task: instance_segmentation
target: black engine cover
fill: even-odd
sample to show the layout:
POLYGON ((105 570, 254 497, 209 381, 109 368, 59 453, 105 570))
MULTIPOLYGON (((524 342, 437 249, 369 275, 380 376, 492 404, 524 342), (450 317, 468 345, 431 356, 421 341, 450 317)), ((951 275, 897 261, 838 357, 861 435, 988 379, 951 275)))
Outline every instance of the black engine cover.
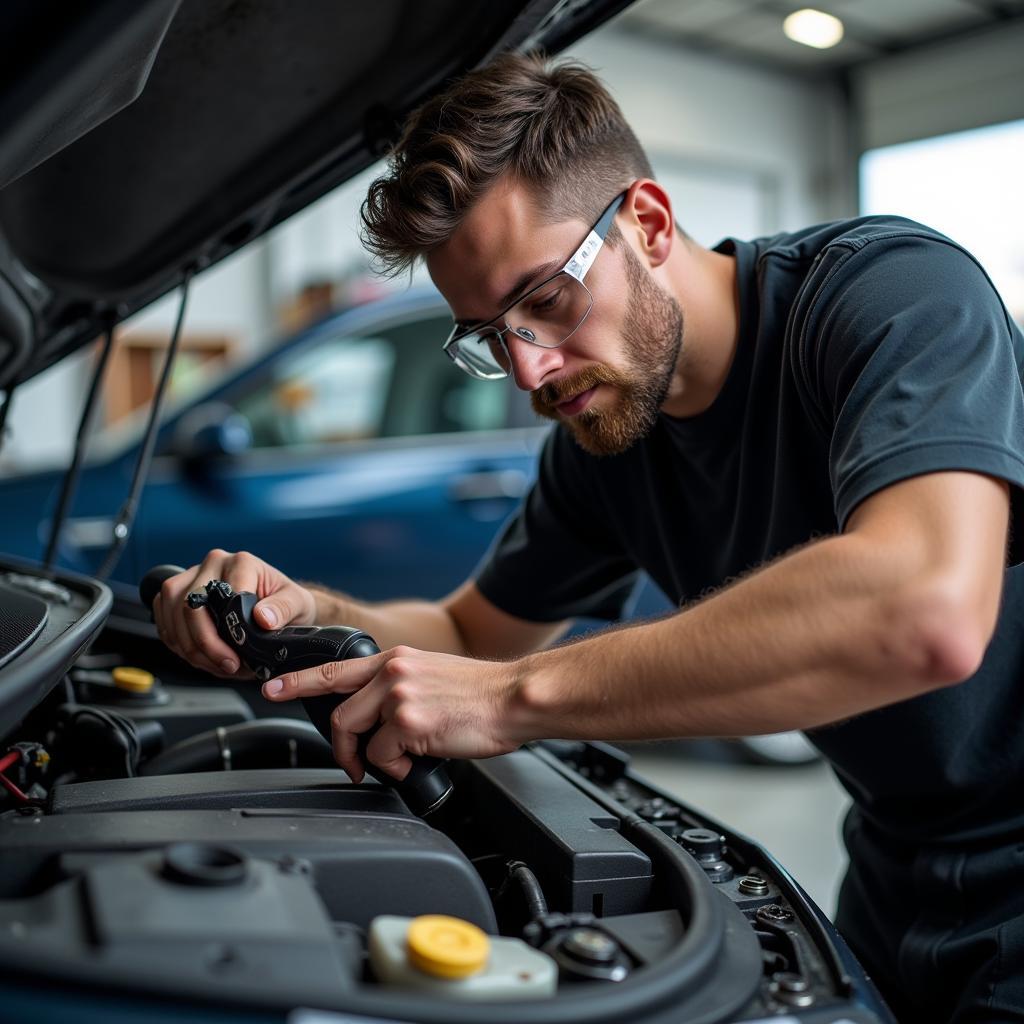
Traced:
POLYGON ((73 875, 102 855, 160 849, 178 841, 228 847, 250 858, 268 861, 306 874, 332 920, 366 927, 377 914, 455 914, 494 934, 497 930, 493 908, 482 880, 459 848, 446 836, 411 814, 392 789, 373 785, 352 786, 338 770, 287 770, 200 773, 83 783, 57 788, 50 816, 8 818, 0 823, 0 899, 13 899, 73 875))

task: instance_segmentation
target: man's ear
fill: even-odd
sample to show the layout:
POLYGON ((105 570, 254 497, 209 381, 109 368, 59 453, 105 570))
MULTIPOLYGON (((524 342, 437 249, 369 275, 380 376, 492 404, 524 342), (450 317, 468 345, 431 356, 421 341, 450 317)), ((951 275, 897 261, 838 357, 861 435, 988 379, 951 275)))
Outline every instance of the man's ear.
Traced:
POLYGON ((658 183, 650 179, 639 179, 630 187, 623 207, 632 218, 635 236, 639 240, 643 254, 652 268, 662 265, 667 259, 671 251, 676 235, 671 203, 668 195, 658 183))

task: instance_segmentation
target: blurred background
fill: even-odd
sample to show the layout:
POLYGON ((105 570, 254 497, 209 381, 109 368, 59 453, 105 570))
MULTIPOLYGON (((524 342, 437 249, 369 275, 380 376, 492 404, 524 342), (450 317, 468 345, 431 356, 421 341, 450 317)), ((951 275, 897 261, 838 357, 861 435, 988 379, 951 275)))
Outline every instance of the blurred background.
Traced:
MULTIPOLYGON (((926 222, 964 244, 985 266, 1014 318, 1024 320, 1024 0, 834 0, 811 12, 773 0, 640 0, 571 51, 602 74, 645 146, 687 232, 707 246, 727 236, 749 238, 859 214, 891 212, 926 222)), ((257 382, 218 393, 218 405, 243 418, 239 455, 331 448, 333 461, 377 441, 415 440, 422 459, 434 437, 522 430, 529 424, 495 392, 443 391, 423 416, 399 415, 396 395, 420 379, 393 331, 395 294, 425 283, 422 273, 388 283, 375 277, 359 245, 357 211, 377 165, 195 280, 168 415, 183 409, 205 424, 213 405, 202 398, 258 360, 271 361, 257 382), (381 319, 344 320, 345 312, 383 301, 381 319), (313 331, 317 345, 295 344, 313 331)), ((634 747, 639 770, 719 819, 763 842, 830 913, 843 863, 837 831, 846 801, 827 768, 785 739, 773 764, 751 765, 753 752, 706 744, 669 743, 634 747)), ((67 463, 95 353, 87 351, 22 386, 13 409, 0 477, 16 478, 67 463)), ((178 307, 172 294, 126 322, 120 329, 92 447, 96 464, 131 450, 178 307)), ((457 501, 471 503, 481 540, 466 557, 470 566, 525 487, 524 469, 503 467, 459 480, 457 501)), ((441 347, 445 310, 422 288, 423 298, 398 320, 423 326, 416 341, 441 347)), ((359 541, 371 565, 373 542, 397 551, 380 512, 359 541)), ((86 507, 75 521, 82 544, 102 517, 86 507)), ((144 505, 139 530, 171 499, 144 505)), ((113 514, 122 495, 115 491, 95 498, 113 514)), ((175 486, 212 487, 185 471, 175 486)), ((171 445, 162 454, 188 462, 188 453, 171 445)), ((377 460, 378 475, 407 471, 377 460)), ((455 579, 465 570, 449 558, 455 579)))

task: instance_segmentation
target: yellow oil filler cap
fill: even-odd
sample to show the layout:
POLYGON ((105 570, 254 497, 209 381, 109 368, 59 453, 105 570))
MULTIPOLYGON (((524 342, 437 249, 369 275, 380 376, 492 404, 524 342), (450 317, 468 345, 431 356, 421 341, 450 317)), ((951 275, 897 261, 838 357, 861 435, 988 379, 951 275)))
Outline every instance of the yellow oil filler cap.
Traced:
POLYGON ((471 923, 446 915, 425 915, 413 919, 408 928, 407 947, 410 963, 421 971, 434 977, 455 979, 469 977, 480 972, 486 967, 490 951, 490 940, 485 932, 471 923))
POLYGON ((113 669, 111 675, 115 686, 122 690, 137 693, 149 693, 154 685, 154 676, 149 672, 139 668, 124 666, 120 666, 113 669))

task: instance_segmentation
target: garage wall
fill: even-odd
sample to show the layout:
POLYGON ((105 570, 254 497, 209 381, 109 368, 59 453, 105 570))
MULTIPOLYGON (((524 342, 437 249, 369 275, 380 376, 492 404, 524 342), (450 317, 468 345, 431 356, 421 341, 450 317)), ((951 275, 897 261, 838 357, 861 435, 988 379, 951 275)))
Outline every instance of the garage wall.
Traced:
POLYGON ((907 55, 886 58, 864 66, 852 75, 852 90, 860 145, 863 150, 1024 118, 1024 25, 1016 23, 935 45, 907 55))
POLYGON ((7 432, 0 455, 0 473, 21 471, 53 464, 66 465, 71 452, 84 399, 90 366, 89 355, 82 353, 63 360, 19 387, 14 394, 7 424, 7 432))
POLYGON ((706 55, 696 50, 631 35, 612 25, 584 40, 572 51, 601 73, 659 169, 666 164, 694 182, 694 201, 689 210, 687 192, 676 200, 678 221, 702 242, 712 241, 709 235, 754 234, 794 228, 855 213, 856 197, 846 150, 847 120, 840 86, 706 55), (730 202, 725 195, 718 204, 708 204, 709 188, 745 190, 748 199, 757 190, 760 223, 750 223, 745 203, 730 202))
MULTIPOLYGON (((648 151, 657 173, 675 198, 679 222, 701 243, 711 244, 728 234, 748 237, 855 213, 856 201, 844 147, 847 124, 840 90, 800 76, 762 70, 635 35, 613 24, 591 35, 568 52, 595 68, 611 89, 648 151)), ((293 218, 288 227, 276 233, 271 243, 274 289, 279 296, 291 294, 309 279, 336 274, 341 267, 362 261, 355 214, 376 168, 293 218)))

